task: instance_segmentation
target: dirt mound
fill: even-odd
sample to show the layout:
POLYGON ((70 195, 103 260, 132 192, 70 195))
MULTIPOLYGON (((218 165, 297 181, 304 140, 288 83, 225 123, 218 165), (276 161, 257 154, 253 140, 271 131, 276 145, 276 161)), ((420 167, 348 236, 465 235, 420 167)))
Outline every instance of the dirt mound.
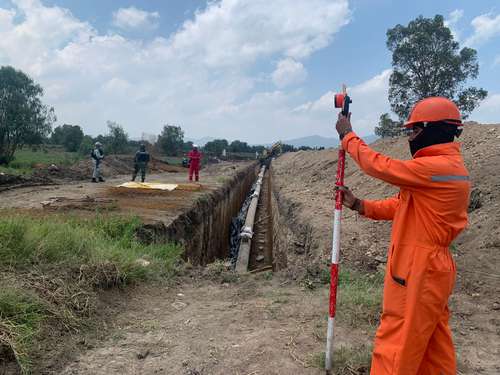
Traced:
MULTIPOLYGON (((89 158, 81 161, 72 166, 57 166, 53 168, 45 166, 36 170, 33 175, 42 178, 47 178, 65 180, 86 180, 92 178, 93 168, 93 163, 89 158)), ((111 177, 133 173, 134 165, 134 157, 131 155, 111 155, 104 158, 101 167, 101 172, 104 177, 111 177)), ((185 172, 185 168, 169 164, 160 160, 153 158, 148 167, 149 173, 156 173, 167 172, 172 173, 185 172)))
POLYGON ((0 192, 2 191, 14 189, 20 187, 34 186, 43 185, 47 185, 52 183, 51 179, 45 176, 40 176, 36 175, 30 176, 12 175, 10 174, 0 173, 0 192))
MULTIPOLYGON (((484 256, 484 251, 490 253, 489 249, 498 249, 499 229, 500 217, 496 214, 500 201, 500 177, 497 171, 500 160, 500 125, 466 125, 461 140, 465 163, 470 172, 473 185, 473 192, 469 228, 456 240, 457 256, 466 263, 472 262, 478 269, 487 270, 493 273, 495 265, 499 264, 500 258, 495 254, 490 254, 491 258, 484 256)), ((302 151, 286 154, 277 159, 274 164, 276 179, 276 186, 280 193, 282 204, 292 206, 292 216, 307 217, 307 222, 314 232, 311 258, 323 257, 329 253, 331 237, 330 229, 331 223, 333 189, 337 164, 337 150, 324 150, 322 151, 302 151)), ((366 261, 367 252, 371 259, 385 254, 390 224, 366 220, 346 210, 344 214, 343 240, 349 244, 350 249, 343 258, 363 262, 362 266, 369 266, 373 263, 366 261)), ((346 163, 346 183, 357 196, 369 199, 383 198, 396 193, 397 189, 383 182, 372 178, 363 174, 349 156, 346 163)), ((372 144, 374 149, 395 158, 410 159, 406 138, 382 139, 372 144)), ((301 219, 299 224, 305 225, 301 219)))
MULTIPOLYGON (((500 217, 498 213, 500 202, 500 175, 497 170, 500 163, 500 125, 489 125, 467 124, 460 139, 465 162, 470 174, 473 186, 469 217, 469 227, 453 244, 453 252, 457 263, 458 273, 456 292, 452 300, 452 310, 457 310, 454 323, 459 356, 465 368, 473 368, 475 374, 498 370, 495 358, 498 354, 498 345, 500 320, 495 312, 499 309, 500 275, 498 271, 500 264, 500 217)), ((303 151, 285 154, 274 162, 275 188, 279 191, 281 210, 288 214, 296 240, 308 239, 306 249, 302 246, 289 261, 296 272, 308 273, 316 265, 326 265, 330 256, 333 197, 337 160, 337 150, 303 151)), ((347 209, 343 215, 341 262, 367 273, 384 266, 391 227, 390 222, 377 222, 362 218, 347 209)), ((351 158, 347 157, 345 182, 358 197, 370 199, 379 199, 396 193, 397 189, 381 181, 369 177, 362 173, 351 158)), ((400 138, 379 140, 372 144, 373 148, 387 155, 401 159, 409 159, 410 155, 406 138, 400 138)))

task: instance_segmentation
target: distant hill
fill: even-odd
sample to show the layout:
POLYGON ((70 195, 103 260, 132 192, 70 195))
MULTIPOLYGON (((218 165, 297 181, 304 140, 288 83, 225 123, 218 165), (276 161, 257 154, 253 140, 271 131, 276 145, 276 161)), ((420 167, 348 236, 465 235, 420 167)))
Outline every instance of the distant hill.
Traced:
MULTIPOLYGON (((297 148, 303 146, 315 148, 313 147, 323 147, 328 148, 337 147, 339 143, 338 138, 334 138, 324 137, 317 135, 310 136, 288 140, 283 141, 283 143, 292 145, 297 148)), ((375 135, 369 135, 362 137, 365 142, 370 143, 379 138, 375 135)))

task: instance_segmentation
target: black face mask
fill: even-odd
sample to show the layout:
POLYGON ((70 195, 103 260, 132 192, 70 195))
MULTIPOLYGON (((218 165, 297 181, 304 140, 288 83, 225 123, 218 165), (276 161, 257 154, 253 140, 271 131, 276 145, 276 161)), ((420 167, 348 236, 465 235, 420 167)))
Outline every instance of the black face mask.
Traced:
POLYGON ((457 133, 457 129, 455 125, 441 124, 428 124, 413 141, 409 141, 410 150, 413 157, 417 151, 423 148, 437 144, 449 143, 454 141, 454 138, 457 133))

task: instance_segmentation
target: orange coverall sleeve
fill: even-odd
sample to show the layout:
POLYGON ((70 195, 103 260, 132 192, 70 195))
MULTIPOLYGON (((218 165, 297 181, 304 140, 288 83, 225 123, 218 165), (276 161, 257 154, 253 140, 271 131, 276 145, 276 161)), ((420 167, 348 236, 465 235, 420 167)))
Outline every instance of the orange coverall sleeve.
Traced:
POLYGON ((361 139, 354 133, 354 132, 350 132, 342 139, 342 146, 350 155, 365 173, 386 182, 399 187, 404 187, 408 189, 417 188, 424 186, 429 186, 430 176, 430 172, 429 168, 424 161, 418 159, 404 160, 393 159, 378 152, 372 149, 361 139))
POLYGON ((375 220, 393 220, 394 216, 399 203, 399 194, 397 195, 386 199, 380 200, 363 200, 364 210, 364 216, 375 220))

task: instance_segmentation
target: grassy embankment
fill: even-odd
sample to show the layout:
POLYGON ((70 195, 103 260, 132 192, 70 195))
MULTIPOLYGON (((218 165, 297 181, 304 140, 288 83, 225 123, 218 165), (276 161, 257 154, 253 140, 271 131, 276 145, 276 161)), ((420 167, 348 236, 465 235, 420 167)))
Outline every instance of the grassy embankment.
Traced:
POLYGON ((24 215, 3 216, 0 220, 0 351, 4 357, 10 355, 17 361, 23 373, 29 373, 31 366, 30 355, 43 330, 77 331, 95 311, 99 290, 146 280, 167 280, 177 273, 180 262, 181 248, 167 244, 155 244, 145 245, 138 240, 136 234, 141 222, 136 218, 124 218, 98 215, 90 220, 63 215, 37 218, 24 215))

